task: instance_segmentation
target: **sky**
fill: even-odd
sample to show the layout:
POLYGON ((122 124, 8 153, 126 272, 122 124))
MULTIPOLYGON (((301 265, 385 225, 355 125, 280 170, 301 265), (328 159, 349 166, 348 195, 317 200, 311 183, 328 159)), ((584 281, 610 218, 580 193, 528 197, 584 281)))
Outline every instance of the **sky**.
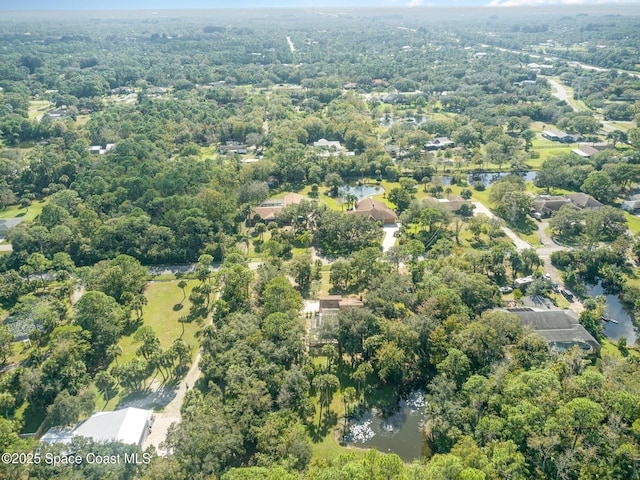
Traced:
POLYGON ((261 0, 83 0, 0 0, 0 10, 123 10, 140 9, 145 10, 199 8, 265 8, 356 7, 385 7, 389 8, 437 6, 441 7, 467 5, 472 6, 500 6, 504 7, 517 6, 566 5, 611 4, 640 4, 640 0, 261 0))

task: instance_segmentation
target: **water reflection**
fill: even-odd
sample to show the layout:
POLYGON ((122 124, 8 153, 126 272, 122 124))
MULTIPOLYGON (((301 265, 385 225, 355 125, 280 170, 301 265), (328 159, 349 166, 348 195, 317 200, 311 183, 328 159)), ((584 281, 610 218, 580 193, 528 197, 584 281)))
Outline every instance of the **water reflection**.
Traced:
POLYGON ((349 433, 346 439, 349 444, 362 448, 373 448, 382 452, 388 452, 396 454, 405 461, 409 462, 422 456, 424 452, 424 441, 422 436, 421 427, 424 415, 425 399, 423 392, 416 391, 411 393, 406 399, 400 400, 397 412, 387 416, 382 416, 374 409, 366 411, 358 420, 351 420, 349 433))
POLYGON ((383 188, 377 185, 372 186, 370 185, 353 185, 340 188, 340 195, 344 197, 345 194, 349 193, 355 195, 358 199, 358 201, 371 196, 381 194, 385 191, 383 188))
POLYGON ((638 332, 634 325, 631 317, 621 304, 617 295, 605 294, 601 284, 593 286, 587 286, 587 292, 594 298, 599 295, 605 296, 606 300, 606 306, 605 313, 611 318, 619 322, 617 324, 610 322, 605 322, 605 335, 616 342, 622 336, 627 337, 627 343, 631 345, 635 343, 638 337, 638 332))

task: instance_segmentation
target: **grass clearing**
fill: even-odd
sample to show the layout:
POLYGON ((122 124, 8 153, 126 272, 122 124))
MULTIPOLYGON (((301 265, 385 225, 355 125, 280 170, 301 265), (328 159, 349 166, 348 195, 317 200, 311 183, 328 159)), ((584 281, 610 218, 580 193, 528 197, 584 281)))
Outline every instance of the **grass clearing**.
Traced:
MULTIPOLYGON (((187 285, 185 289, 186 297, 182 304, 182 308, 178 308, 183 297, 183 293, 178 286, 178 281, 150 282, 147 286, 144 293, 149 303, 143 307, 143 320, 142 325, 148 325, 153 328, 163 349, 170 347, 176 339, 180 337, 183 323, 178 322, 178 318, 187 313, 191 305, 188 299, 190 292, 200 282, 196 280, 187 280, 187 285)), ((121 365, 130 361, 137 356, 136 351, 141 344, 134 342, 134 334, 121 338, 118 344, 122 350, 122 354, 110 364, 108 371, 117 364, 121 365)), ((196 354, 198 344, 197 335, 203 326, 195 323, 184 323, 184 332, 183 339, 192 349, 192 356, 196 354)), ((104 410, 112 410, 116 408, 126 392, 121 391, 104 406, 104 410)), ((105 403, 105 399, 101 393, 96 392, 96 405, 101 408, 105 403)), ((139 396, 146 396, 148 392, 140 392, 127 396, 127 400, 131 400, 139 396)))
POLYGON ((48 199, 34 200, 29 207, 23 207, 20 205, 12 205, 0 211, 0 218, 21 218, 26 221, 34 220, 41 212, 44 206, 48 204, 48 199))

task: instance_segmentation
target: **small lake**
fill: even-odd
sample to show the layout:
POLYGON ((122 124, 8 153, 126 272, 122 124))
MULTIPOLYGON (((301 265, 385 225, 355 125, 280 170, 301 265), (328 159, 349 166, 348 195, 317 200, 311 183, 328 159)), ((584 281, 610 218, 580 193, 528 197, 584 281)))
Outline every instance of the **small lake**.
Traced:
POLYGON ((613 295, 605 294, 602 286, 600 284, 593 286, 587 285, 587 292, 594 298, 598 295, 604 295, 606 299, 606 306, 605 313, 610 317, 620 322, 617 324, 610 322, 605 322, 605 328, 604 332, 607 337, 616 341, 622 336, 626 336, 628 345, 634 345, 638 337, 638 333, 632 321, 631 317, 624 309, 619 300, 617 295, 613 295))
POLYGON ((339 188, 340 195, 343 196, 348 193, 355 195, 358 199, 358 201, 371 196, 381 194, 385 191, 381 186, 375 185, 352 185, 339 188))
MULTIPOLYGON (((468 174, 466 179, 469 186, 479 182, 483 184, 487 187, 491 185, 500 179, 513 174, 519 175, 521 177, 527 182, 533 181, 537 176, 537 171, 529 171, 525 172, 504 172, 486 173, 468 174)), ((444 186, 451 186, 452 176, 448 175, 441 176, 444 186)))
POLYGON ((360 448, 372 448, 384 453, 396 453, 404 462, 410 462, 423 456, 426 445, 422 436, 421 427, 424 416, 425 401, 424 393, 415 391, 399 402, 399 410, 392 415, 384 417, 371 410, 367 411, 359 419, 350 421, 350 432, 347 438, 347 443, 352 446, 360 448))

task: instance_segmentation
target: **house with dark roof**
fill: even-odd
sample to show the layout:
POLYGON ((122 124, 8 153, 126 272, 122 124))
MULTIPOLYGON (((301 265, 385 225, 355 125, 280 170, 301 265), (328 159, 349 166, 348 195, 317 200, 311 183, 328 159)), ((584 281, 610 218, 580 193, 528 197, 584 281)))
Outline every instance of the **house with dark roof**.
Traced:
POLYGON ((577 315, 570 310, 550 309, 526 307, 505 308, 505 310, 516 315, 519 319, 522 326, 531 328, 536 333, 545 339, 551 348, 558 351, 562 351, 567 350, 575 346, 587 351, 594 351, 600 349, 600 344, 579 322, 577 315))
POLYGON ((540 196, 534 199, 534 205, 532 211, 532 215, 538 219, 550 217, 554 212, 559 210, 563 206, 570 203, 564 196, 550 196, 540 196))
POLYGON ((580 193, 575 193, 567 194, 566 197, 572 204, 581 209, 591 210, 595 210, 601 208, 603 204, 587 194, 579 192, 580 193))
POLYGON ((345 298, 340 295, 329 295, 327 296, 323 296, 319 298, 319 311, 321 314, 332 313, 336 313, 340 310, 343 310, 349 308, 360 308, 364 306, 363 302, 361 300, 354 298, 345 298))
POLYGON ((366 198, 357 203, 354 209, 349 211, 348 213, 361 216, 365 216, 374 220, 379 221, 383 224, 393 224, 398 222, 398 215, 383 202, 371 199, 372 198, 366 198))

